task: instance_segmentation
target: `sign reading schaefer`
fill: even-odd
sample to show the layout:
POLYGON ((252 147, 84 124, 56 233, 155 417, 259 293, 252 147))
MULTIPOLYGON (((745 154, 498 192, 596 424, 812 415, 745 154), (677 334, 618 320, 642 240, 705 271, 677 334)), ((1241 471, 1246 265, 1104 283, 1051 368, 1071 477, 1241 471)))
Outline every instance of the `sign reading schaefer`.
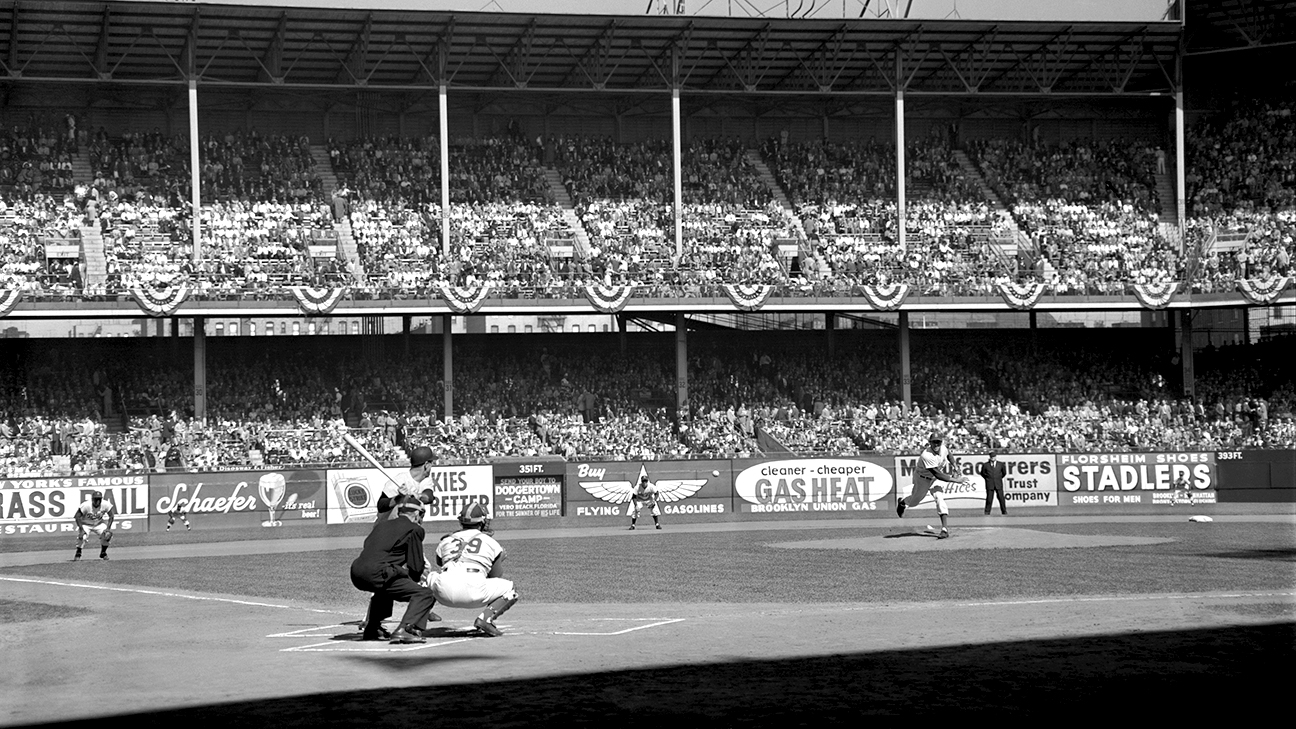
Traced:
MULTIPOLYGON (((428 478, 422 484, 421 495, 427 503, 424 516, 428 520, 454 520, 465 505, 473 501, 479 502, 493 515, 492 467, 488 465, 471 466, 431 466, 428 478)), ((327 523, 333 524, 372 521, 376 520, 378 499, 389 482, 382 472, 374 468, 361 469, 337 469, 328 471, 327 506, 327 523)), ((386 469, 394 479, 407 469, 401 467, 386 469)))
POLYGON ((0 479, 0 536, 14 536, 77 532, 74 515, 78 507, 90 498, 94 491, 102 492, 105 500, 112 503, 115 518, 113 530, 147 530, 148 496, 148 476, 139 474, 123 476, 69 477, 45 477, 0 479))
MULTIPOLYGON (((1058 502, 1055 457, 1049 454, 999 454, 997 459, 1005 468, 1004 488, 1005 500, 1009 506, 1056 506, 1058 502)), ((984 509, 986 493, 985 481, 978 473, 979 466, 989 459, 984 455, 951 454, 957 473, 969 477, 969 483, 946 485, 944 491, 946 504, 952 509, 984 509)), ((897 494, 902 496, 912 493, 917 456, 901 456, 895 458, 897 494)), ((935 501, 929 494, 915 509, 935 509, 935 501)))
POLYGON ((171 513, 185 513, 193 529, 243 527, 273 528, 304 525, 322 517, 324 472, 316 470, 274 470, 155 474, 148 478, 151 505, 150 529, 165 530, 171 513))
POLYGON ((730 462, 726 461, 698 461, 644 462, 638 461, 573 463, 567 465, 567 515, 581 517, 625 517, 635 484, 645 475, 656 488, 659 507, 664 516, 696 514, 727 514, 733 511, 730 462))
POLYGON ((1058 454, 1061 505, 1172 505, 1177 503, 1216 504, 1217 473, 1214 452, 1160 452, 1156 453, 1114 453, 1058 454), (1185 488, 1175 485, 1182 478, 1185 488))
POLYGON ((877 502, 891 493, 893 486, 892 473, 882 459, 846 458, 809 458, 772 461, 736 461, 734 485, 740 511, 747 513, 768 513, 785 512, 796 513, 833 511, 854 512, 878 511, 877 502))

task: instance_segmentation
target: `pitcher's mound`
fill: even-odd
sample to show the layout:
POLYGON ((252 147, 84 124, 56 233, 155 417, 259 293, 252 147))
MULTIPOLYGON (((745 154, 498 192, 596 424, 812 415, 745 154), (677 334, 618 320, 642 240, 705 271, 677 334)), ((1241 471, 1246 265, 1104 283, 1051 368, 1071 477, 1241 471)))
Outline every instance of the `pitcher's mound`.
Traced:
POLYGON ((931 525, 936 528, 929 531, 921 527, 896 530, 888 533, 849 538, 770 543, 770 547, 797 549, 838 549, 872 551, 907 551, 920 552, 951 549, 986 549, 1077 548, 1150 545, 1175 541, 1167 537, 1143 537, 1108 535, 1088 535, 1066 534, 1011 527, 951 527, 949 539, 936 539, 939 526, 931 525))

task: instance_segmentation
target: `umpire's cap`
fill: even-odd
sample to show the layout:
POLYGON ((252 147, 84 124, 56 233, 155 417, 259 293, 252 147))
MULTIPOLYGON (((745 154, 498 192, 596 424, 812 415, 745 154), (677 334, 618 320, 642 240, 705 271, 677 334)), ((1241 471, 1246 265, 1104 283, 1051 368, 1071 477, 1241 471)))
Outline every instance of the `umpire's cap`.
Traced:
POLYGON ((424 465, 434 459, 434 454, 431 448, 427 446, 418 446, 410 453, 410 462, 412 467, 416 467, 424 465))
POLYGON ((417 512, 422 513, 424 508, 422 502, 418 497, 410 495, 403 495, 398 498, 396 508, 398 513, 402 513, 417 512))

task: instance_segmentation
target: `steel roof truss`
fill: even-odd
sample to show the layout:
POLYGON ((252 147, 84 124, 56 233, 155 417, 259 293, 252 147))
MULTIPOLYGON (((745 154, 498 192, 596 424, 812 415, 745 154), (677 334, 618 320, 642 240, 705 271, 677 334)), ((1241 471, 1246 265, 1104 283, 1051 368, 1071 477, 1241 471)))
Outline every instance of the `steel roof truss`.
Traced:
POLYGON ((821 93, 831 93, 841 75, 853 60, 858 49, 857 45, 852 45, 846 57, 842 57, 846 48, 847 26, 843 24, 836 29, 830 38, 818 47, 814 52, 816 59, 817 72, 806 65, 804 59, 799 59, 821 93), (821 52, 830 49, 830 55, 821 52))
MULTIPOLYGON (((366 14, 364 23, 358 32, 344 59, 340 61, 339 68, 336 75, 335 83, 342 85, 346 84, 346 77, 350 76, 352 85, 366 86, 368 78, 365 74, 373 23, 373 13, 366 14)), ((333 48, 329 43, 330 52, 333 48)))
MULTIPOLYGON (((748 92, 754 92, 767 73, 772 63, 767 53, 772 24, 766 23, 762 28, 752 35, 744 45, 731 55, 720 54, 726 66, 734 75, 741 87, 748 92), (758 69, 758 61, 763 61, 764 65, 758 69)), ((713 41, 711 45, 720 53, 720 47, 713 41)), ((717 70, 716 76, 722 74, 723 70, 717 70)))

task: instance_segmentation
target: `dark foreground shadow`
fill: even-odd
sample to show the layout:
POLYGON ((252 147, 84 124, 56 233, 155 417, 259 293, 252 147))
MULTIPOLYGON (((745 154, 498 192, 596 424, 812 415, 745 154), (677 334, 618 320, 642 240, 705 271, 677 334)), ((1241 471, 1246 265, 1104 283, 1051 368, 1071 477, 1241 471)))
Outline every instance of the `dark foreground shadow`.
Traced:
POLYGON ((1245 559, 1265 561, 1288 562, 1296 562, 1296 549, 1288 548, 1274 548, 1270 549, 1263 549, 1241 550, 1204 554, 1200 556, 1227 559, 1245 559))
POLYGON ((736 727, 860 726, 860 716, 946 716, 978 714, 988 720, 1034 716, 1072 724, 1077 716, 1119 718, 1124 725, 1134 717, 1187 720, 1236 710, 1236 700, 1245 697, 1246 711, 1255 717, 1287 707, 1290 667, 1296 657, 1296 622, 1252 626, 1003 643, 780 660, 735 661, 488 683, 430 685, 396 689, 347 691, 255 701, 216 704, 95 719, 66 725, 102 728, 107 720, 122 720, 125 727, 177 727, 193 722, 213 726, 406 727, 434 726, 497 727, 525 726, 736 727))

